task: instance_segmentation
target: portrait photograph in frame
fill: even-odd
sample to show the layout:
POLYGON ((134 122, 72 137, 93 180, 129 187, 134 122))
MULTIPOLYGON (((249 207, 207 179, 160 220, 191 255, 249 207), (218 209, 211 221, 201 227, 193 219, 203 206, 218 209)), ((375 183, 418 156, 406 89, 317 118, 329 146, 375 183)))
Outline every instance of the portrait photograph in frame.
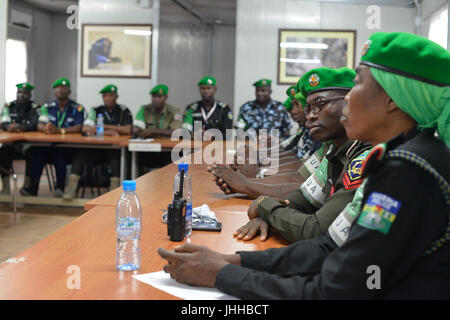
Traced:
POLYGON ((123 25, 115 24, 102 25, 98 24, 84 24, 82 27, 82 44, 81 77, 119 77, 142 78, 151 78, 152 25, 134 24, 123 25))
POLYGON ((278 66, 278 84, 296 84, 299 78, 306 72, 311 69, 321 67, 339 68, 342 67, 354 68, 356 37, 356 30, 310 30, 288 29, 279 29, 278 66))

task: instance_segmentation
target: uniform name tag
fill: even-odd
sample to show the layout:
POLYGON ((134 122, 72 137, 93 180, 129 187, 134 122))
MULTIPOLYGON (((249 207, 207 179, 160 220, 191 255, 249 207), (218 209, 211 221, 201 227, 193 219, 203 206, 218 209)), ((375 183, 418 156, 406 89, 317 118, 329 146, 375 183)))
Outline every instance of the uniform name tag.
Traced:
POLYGON ((305 197, 309 200, 312 205, 318 208, 322 206, 324 204, 325 200, 325 196, 323 192, 322 191, 323 186, 324 186, 316 176, 317 175, 313 174, 302 184, 301 189, 305 197))
POLYGON ((345 208, 333 222, 330 226, 328 230, 331 237, 338 246, 342 246, 346 240, 348 236, 350 229, 351 225, 355 218, 351 215, 350 215, 345 208))
POLYGON ((306 160, 304 164, 304 165, 308 170, 311 174, 312 173, 318 169, 320 165, 321 161, 317 156, 318 155, 314 154, 306 160))

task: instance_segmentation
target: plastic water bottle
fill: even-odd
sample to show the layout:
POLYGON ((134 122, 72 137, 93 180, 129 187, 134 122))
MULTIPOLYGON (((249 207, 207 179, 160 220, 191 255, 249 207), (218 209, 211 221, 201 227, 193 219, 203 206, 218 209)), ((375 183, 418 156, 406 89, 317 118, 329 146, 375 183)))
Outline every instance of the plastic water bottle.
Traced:
POLYGON ((99 137, 103 137, 104 133, 104 123, 103 114, 99 113, 97 117, 96 135, 99 137))
POLYGON ((142 213, 140 203, 135 191, 136 189, 136 181, 125 180, 123 183, 123 192, 119 199, 116 208, 116 236, 117 240, 116 245, 116 268, 125 271, 140 269, 141 258, 140 239, 142 227, 142 213))
POLYGON ((183 196, 186 200, 186 214, 185 237, 190 236, 192 231, 192 185, 191 178, 188 173, 189 164, 185 163, 178 163, 178 172, 175 177, 174 180, 173 190, 173 194, 179 190, 180 178, 180 170, 184 170, 183 196))

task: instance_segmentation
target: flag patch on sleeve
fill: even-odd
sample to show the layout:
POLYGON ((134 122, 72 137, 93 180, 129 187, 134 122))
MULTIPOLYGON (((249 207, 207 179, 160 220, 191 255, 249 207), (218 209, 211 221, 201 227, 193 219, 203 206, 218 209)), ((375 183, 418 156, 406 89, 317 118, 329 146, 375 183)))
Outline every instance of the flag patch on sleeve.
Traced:
POLYGON ((387 234, 396 218, 402 203, 385 194, 377 192, 373 192, 369 195, 368 199, 364 205, 358 220, 357 223, 361 226, 373 230, 377 230, 384 234, 387 234))

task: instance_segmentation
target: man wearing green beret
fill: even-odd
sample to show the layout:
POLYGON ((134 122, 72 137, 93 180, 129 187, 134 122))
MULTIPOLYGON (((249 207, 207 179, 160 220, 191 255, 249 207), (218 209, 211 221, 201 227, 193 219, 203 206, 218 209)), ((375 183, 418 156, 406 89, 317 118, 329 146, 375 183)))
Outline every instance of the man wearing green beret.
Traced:
MULTIPOLYGON (((340 123, 345 95, 353 86, 354 71, 347 68, 336 69, 326 68, 317 68, 306 72, 299 81, 299 90, 307 99, 305 110, 307 118, 307 127, 319 141, 331 143, 330 149, 312 175, 294 191, 284 197, 291 204, 287 206, 280 205, 279 201, 270 197, 265 193, 255 193, 252 197, 258 197, 250 207, 248 214, 250 219, 249 223, 239 230, 240 235, 251 239, 259 229, 266 230, 270 226, 277 230, 281 235, 289 241, 296 241, 313 238, 322 234, 336 217, 352 200, 357 187, 363 182, 359 170, 368 152, 369 146, 360 142, 348 139, 344 129, 340 123)), ((304 170, 309 168, 304 166, 299 170, 304 170)), ((299 171, 300 176, 305 176, 299 171)))
POLYGON ((298 242, 287 247, 257 252, 242 252, 226 256, 192 244, 177 248, 177 254, 159 249, 160 254, 172 264, 164 267, 177 281, 193 285, 214 286, 222 291, 244 299, 450 299, 448 267, 450 262, 449 225, 449 153, 450 53, 430 40, 408 33, 374 33, 364 47, 353 89, 346 96, 347 105, 343 111, 342 121, 350 138, 367 140, 375 145, 361 170, 365 181, 357 190, 355 197, 361 199, 351 213, 343 211, 333 223, 325 235, 309 241, 298 242), (184 268, 183 272, 188 278, 177 276, 178 268, 184 268), (194 261, 197 269, 185 267, 194 261), (208 263, 210 258, 214 256, 214 264, 208 263), (183 254, 183 263, 177 257, 183 254))
MULTIPOLYGON (((15 85, 17 88, 17 99, 5 105, 1 112, 0 119, 2 131, 15 132, 36 131, 39 114, 39 105, 31 100, 32 95, 33 85, 26 82, 15 85)), ((31 161, 32 159, 30 150, 23 143, 10 143, 4 144, 0 147, 0 167, 3 187, 2 194, 8 195, 11 194, 9 176, 13 169, 12 164, 15 157, 25 157, 26 161, 25 176, 24 187, 29 186, 30 180, 31 161)))
POLYGON ((243 164, 245 165, 234 164, 232 167, 217 165, 207 168, 216 176, 216 183, 225 194, 238 193, 245 194, 251 199, 255 199, 261 195, 282 198, 293 192, 318 168, 320 163, 327 152, 331 144, 323 144, 312 136, 309 131, 305 126, 306 118, 304 107, 306 103, 306 99, 299 93, 293 101, 293 107, 291 110, 291 118, 298 123, 300 128, 294 138, 279 154, 279 168, 275 174, 264 166, 255 165, 255 171, 252 165, 243 164))
POLYGON ((246 103, 241 106, 238 119, 235 125, 236 128, 246 131, 251 135, 255 137, 259 134, 259 130, 264 129, 268 131, 275 129, 279 131, 280 138, 284 139, 288 137, 291 127, 292 127, 289 116, 281 102, 271 99, 271 79, 260 79, 254 83, 256 100, 246 102, 246 103))
POLYGON ((290 112, 291 111, 293 106, 292 104, 292 100, 295 100, 295 95, 297 94, 296 87, 297 86, 290 86, 286 91, 286 95, 287 93, 288 97, 283 103, 283 105, 288 112, 290 112))
POLYGON ((206 76, 199 81, 198 85, 201 97, 201 100, 192 103, 186 107, 183 119, 183 128, 192 133, 197 129, 196 124, 198 124, 198 130, 202 130, 204 132, 210 129, 216 129, 220 131, 224 139, 226 138, 226 129, 232 129, 233 115, 231 110, 228 104, 215 99, 215 94, 217 90, 216 79, 210 76, 206 76))
MULTIPOLYGON (((82 128, 83 135, 91 136, 96 135, 96 131, 97 117, 102 116, 104 125, 104 135, 111 136, 130 135, 133 119, 131 112, 126 106, 117 103, 118 96, 118 87, 112 83, 104 87, 99 93, 102 95, 103 105, 92 107, 87 118, 84 122, 82 128)), ((76 197, 76 193, 79 181, 87 162, 94 164, 108 163, 111 170, 110 184, 109 189, 112 190, 120 186, 120 151, 116 150, 105 150, 77 149, 72 162, 71 174, 69 175, 68 184, 63 197, 65 200, 70 200, 76 197)))
MULTIPOLYGON (((152 88, 150 92, 152 101, 151 104, 142 106, 136 115, 133 124, 133 135, 142 138, 171 137, 173 131, 182 127, 182 115, 179 109, 167 103, 169 89, 167 85, 163 84, 159 84, 152 88)), ((138 156, 140 175, 149 169, 161 167, 171 162, 171 152, 159 152, 156 157, 154 153, 142 152, 138 156)))
MULTIPOLYGON (((37 127, 38 131, 47 134, 58 134, 63 135, 67 133, 80 133, 85 115, 85 110, 83 106, 72 100, 69 97, 71 93, 70 82, 67 78, 60 78, 53 83, 52 87, 57 98, 51 102, 47 102, 41 107, 37 127)), ((25 196, 32 196, 37 195, 42 171, 46 163, 53 163, 55 167, 56 177, 56 187, 54 193, 54 197, 62 197, 65 186, 66 168, 67 164, 71 162, 74 150, 67 148, 43 147, 32 147, 33 157, 31 175, 31 184, 29 188, 21 188, 20 193, 25 196)))

